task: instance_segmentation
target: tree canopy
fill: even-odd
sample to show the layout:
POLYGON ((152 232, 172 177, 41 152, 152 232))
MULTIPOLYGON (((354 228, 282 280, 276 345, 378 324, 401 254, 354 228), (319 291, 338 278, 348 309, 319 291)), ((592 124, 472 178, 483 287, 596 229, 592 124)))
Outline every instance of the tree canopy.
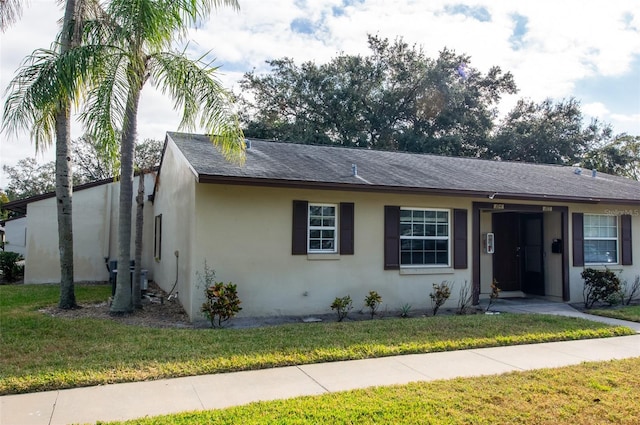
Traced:
POLYGON ((485 74, 470 66, 470 58, 447 49, 441 51, 437 59, 428 58, 421 47, 409 45, 400 38, 392 41, 369 35, 368 41, 371 54, 364 56, 341 55, 322 65, 306 62, 299 66, 288 58, 269 61, 272 71, 266 75, 247 73, 241 81, 242 93, 239 97, 243 112, 241 116, 247 136, 299 142, 438 153, 453 155, 479 155, 483 148, 479 142, 485 140, 491 130, 496 113, 495 106, 503 94, 517 92, 512 75, 494 66, 485 74))
MULTIPOLYGON (((5 189, 8 200, 23 199, 55 190, 55 161, 39 164, 35 158, 26 158, 21 160, 14 166, 3 165, 3 171, 8 175, 8 183, 5 189)), ((85 135, 72 142, 74 186, 95 181, 117 177, 119 172, 118 162, 113 160, 101 151, 96 141, 87 135, 85 135)), ((135 144, 135 167, 142 170, 150 170, 159 165, 162 148, 162 141, 150 139, 135 144)))
POLYGON ((503 96, 518 92, 513 76, 494 65, 484 74, 472 66, 470 57, 445 48, 433 59, 427 56, 421 47, 409 45, 400 38, 393 41, 369 35, 369 55, 340 54, 325 64, 307 62, 297 65, 290 57, 267 61, 271 69, 266 74, 246 73, 241 81, 242 92, 238 96, 241 106, 241 118, 246 136, 300 143, 325 144, 495 159, 569 165, 584 163, 599 170, 637 178, 638 145, 631 136, 621 135, 614 137, 611 126, 595 120, 586 123, 578 100, 572 98, 555 101, 548 98, 538 103, 528 99, 521 99, 502 119, 498 119, 497 109, 503 96))

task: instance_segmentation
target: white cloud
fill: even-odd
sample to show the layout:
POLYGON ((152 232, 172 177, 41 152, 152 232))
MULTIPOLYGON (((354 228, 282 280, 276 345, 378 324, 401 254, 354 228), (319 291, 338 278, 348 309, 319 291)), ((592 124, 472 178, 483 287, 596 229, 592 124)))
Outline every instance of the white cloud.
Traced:
MULTIPOLYGON (((241 1, 241 10, 237 12, 224 8, 219 9, 210 20, 189 34, 190 48, 196 56, 208 52, 222 68, 219 77, 226 86, 238 90, 237 82, 248 70, 268 71, 265 60, 289 56, 299 62, 312 60, 322 64, 342 51, 348 54, 368 54, 366 34, 375 34, 393 39, 401 35, 407 43, 422 45, 426 54, 435 57, 444 46, 471 56, 471 65, 483 71, 494 65, 513 73, 520 92, 503 100, 500 110, 508 110, 520 96, 539 101, 548 97, 560 99, 572 96, 577 82, 584 78, 621 76, 629 73, 634 59, 640 55, 640 11, 635 0, 561 0, 468 0, 396 1, 378 0, 354 1, 344 8, 342 0, 277 0, 241 1), (446 5, 464 5, 471 9, 486 9, 491 19, 485 22, 461 13, 445 13, 446 5), (307 19, 320 30, 313 34, 300 34, 291 30, 293 19, 307 19), (519 39, 520 47, 515 50, 511 40, 516 24, 515 14, 526 21, 526 31, 519 39), (334 8, 340 8, 341 14, 334 14, 334 8)), ((30 3, 22 20, 2 35, 2 57, 0 81, 3 89, 22 58, 37 47, 47 47, 56 32, 56 21, 63 13, 51 0, 37 0, 30 3)), ((140 111, 139 138, 162 138, 165 131, 177 128, 178 120, 170 102, 154 90, 144 89, 140 111)), ((639 134, 638 121, 639 109, 629 110, 596 98, 595 102, 583 106, 585 113, 612 122, 615 130, 639 134)), ((1 164, 14 163, 19 158, 34 154, 27 136, 2 138, 1 164)), ((0 174, 0 187, 4 183, 0 174)))

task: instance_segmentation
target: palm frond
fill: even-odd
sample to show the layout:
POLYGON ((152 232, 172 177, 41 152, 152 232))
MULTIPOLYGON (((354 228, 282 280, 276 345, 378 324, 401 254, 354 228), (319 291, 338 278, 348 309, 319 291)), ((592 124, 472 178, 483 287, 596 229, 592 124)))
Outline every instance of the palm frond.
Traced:
POLYGON ((112 49, 109 55, 104 58, 103 67, 94 75, 95 83, 87 95, 87 101, 80 117, 85 125, 88 134, 92 136, 103 153, 113 160, 117 158, 119 150, 119 130, 124 120, 127 99, 129 88, 126 72, 129 57, 117 49, 112 49))
POLYGON ((0 0, 0 31, 3 32, 11 25, 21 18, 24 0, 0 0))
POLYGON ((205 129, 207 133, 212 135, 213 141, 227 159, 239 163, 244 162, 244 137, 239 125, 236 115, 232 111, 230 93, 226 91, 214 75, 216 68, 207 68, 199 66, 198 62, 190 60, 182 53, 165 52, 150 56, 149 65, 151 83, 164 94, 168 94, 174 100, 174 108, 181 111, 182 117, 180 124, 180 129, 193 130, 198 126, 205 129))
POLYGON ((59 60, 57 53, 51 50, 39 49, 26 58, 16 75, 10 82, 5 92, 7 96, 4 107, 2 129, 6 132, 18 133, 23 130, 31 129, 32 138, 36 143, 36 149, 39 149, 42 145, 46 147, 52 142, 55 131, 53 116, 58 104, 58 100, 67 98, 58 78, 59 60))
POLYGON ((55 132, 53 116, 61 103, 68 102, 72 105, 77 106, 83 94, 95 79, 95 72, 101 68, 105 46, 82 46, 70 50, 62 54, 50 49, 38 49, 27 57, 8 86, 6 92, 7 96, 4 107, 2 127, 3 131, 16 133, 25 130, 30 130, 32 138, 36 143, 36 150, 42 144, 49 145, 55 132))

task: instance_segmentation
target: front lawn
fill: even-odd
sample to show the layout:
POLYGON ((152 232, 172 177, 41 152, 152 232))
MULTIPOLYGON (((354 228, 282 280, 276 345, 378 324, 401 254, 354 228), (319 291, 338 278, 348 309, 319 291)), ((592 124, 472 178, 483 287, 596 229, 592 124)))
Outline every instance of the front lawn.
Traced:
POLYGON ((629 306, 607 309, 597 309, 586 311, 587 313, 624 320, 636 322, 640 322, 640 304, 635 306, 629 306))
POLYGON ((242 424, 246 425, 267 424, 489 424, 561 424, 582 425, 605 424, 637 424, 640 417, 640 374, 631 372, 640 370, 640 357, 609 362, 589 363, 563 368, 510 373, 501 375, 430 382, 388 387, 378 387, 331 394, 257 403, 220 410, 184 413, 116 423, 130 425, 242 424))
MULTIPOLYGON (((55 318, 36 311, 57 303, 59 287, 48 285, 0 286, 0 395, 93 385, 265 368, 289 365, 483 347, 614 336, 634 334, 632 330, 573 318, 540 315, 444 316, 410 319, 389 319, 354 322, 294 324, 254 329, 161 329, 122 325, 108 320, 55 318)), ((78 285, 76 291, 78 301, 85 303, 106 300, 111 290, 107 286, 78 285)))

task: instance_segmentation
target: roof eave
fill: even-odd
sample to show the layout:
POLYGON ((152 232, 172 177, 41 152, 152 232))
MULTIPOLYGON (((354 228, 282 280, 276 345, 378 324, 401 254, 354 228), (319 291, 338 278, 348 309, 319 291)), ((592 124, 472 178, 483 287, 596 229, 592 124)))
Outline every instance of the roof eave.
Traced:
POLYGON ((640 199, 634 200, 610 198, 591 198, 538 194, 516 193, 498 193, 491 191, 480 191, 456 189, 378 185, 359 183, 344 183, 262 178, 251 177, 198 174, 198 182, 202 183, 240 185, 270 187, 349 191, 396 193, 430 194, 440 196, 454 196, 487 198, 494 201, 503 200, 521 200, 555 202, 587 203, 594 204, 613 204, 640 205, 640 199))

